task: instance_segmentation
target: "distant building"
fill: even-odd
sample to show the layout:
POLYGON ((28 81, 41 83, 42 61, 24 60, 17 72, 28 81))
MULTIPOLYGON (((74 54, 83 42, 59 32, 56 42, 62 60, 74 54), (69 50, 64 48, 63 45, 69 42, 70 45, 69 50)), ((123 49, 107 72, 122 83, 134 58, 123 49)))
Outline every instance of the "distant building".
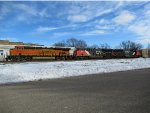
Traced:
POLYGON ((32 43, 28 43, 18 42, 11 42, 8 40, 0 40, 0 45, 20 45, 33 46, 44 46, 42 45, 32 43))
POLYGON ((11 49, 16 47, 14 46, 20 46, 18 45, 25 46, 44 46, 42 45, 30 43, 16 42, 11 42, 8 40, 0 40, 0 61, 5 61, 7 56, 10 54, 9 51, 11 49))
POLYGON ((150 49, 142 49, 142 57, 146 58, 150 58, 150 49))

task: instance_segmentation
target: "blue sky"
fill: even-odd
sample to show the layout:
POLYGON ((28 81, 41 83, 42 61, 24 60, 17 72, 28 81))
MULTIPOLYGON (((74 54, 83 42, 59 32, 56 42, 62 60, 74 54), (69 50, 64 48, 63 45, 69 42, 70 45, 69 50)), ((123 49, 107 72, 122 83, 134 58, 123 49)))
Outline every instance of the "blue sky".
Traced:
POLYGON ((36 2, 35 1, 29 2, 18 2, 20 1, 12 2, 4 2, 0 1, 0 39, 8 39, 12 41, 19 41, 37 43, 46 45, 50 45, 56 42, 68 39, 73 37, 79 39, 85 40, 88 45, 107 43, 113 47, 118 46, 120 42, 125 40, 129 40, 141 43, 146 46, 150 41, 150 2, 146 1, 139 2, 133 1, 115 1, 117 2, 104 1, 87 2, 87 1, 82 2, 78 1, 74 2, 68 1, 67 2, 61 1, 48 1, 44 2, 40 1, 36 2))

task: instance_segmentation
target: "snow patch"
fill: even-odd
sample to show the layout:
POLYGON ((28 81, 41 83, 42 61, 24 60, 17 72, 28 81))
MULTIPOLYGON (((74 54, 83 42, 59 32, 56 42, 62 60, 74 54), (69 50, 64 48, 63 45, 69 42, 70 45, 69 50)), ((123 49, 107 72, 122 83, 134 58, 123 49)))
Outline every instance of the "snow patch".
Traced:
POLYGON ((8 64, 0 63, 0 84, 8 83, 19 82, 32 81, 42 79, 59 78, 63 77, 76 76, 89 74, 104 73, 112 72, 129 70, 146 68, 150 68, 150 58, 139 58, 135 59, 117 59, 101 60, 97 60, 77 61, 68 61, 62 62, 64 61, 56 62, 30 62, 14 64, 8 64))

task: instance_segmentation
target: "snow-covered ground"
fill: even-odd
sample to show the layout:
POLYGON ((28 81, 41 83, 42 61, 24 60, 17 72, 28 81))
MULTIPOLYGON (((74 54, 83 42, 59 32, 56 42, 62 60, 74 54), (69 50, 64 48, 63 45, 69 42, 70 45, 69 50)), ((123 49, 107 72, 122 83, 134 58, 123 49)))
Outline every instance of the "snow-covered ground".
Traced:
POLYGON ((101 73, 106 73, 110 72, 121 71, 137 69, 146 68, 150 68, 150 58, 139 58, 137 59, 116 59, 102 60, 98 60, 78 61, 70 61, 62 62, 64 61, 56 62, 30 62, 14 64, 8 64, 0 63, 0 84, 6 83, 19 82, 28 81, 32 81, 42 79, 58 78, 71 76, 75 76, 88 74, 101 73))

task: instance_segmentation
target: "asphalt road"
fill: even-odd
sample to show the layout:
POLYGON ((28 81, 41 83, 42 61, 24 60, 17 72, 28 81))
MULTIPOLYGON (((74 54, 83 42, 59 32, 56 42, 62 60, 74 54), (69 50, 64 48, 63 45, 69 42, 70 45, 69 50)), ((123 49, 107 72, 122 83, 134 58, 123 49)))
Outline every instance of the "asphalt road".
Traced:
POLYGON ((106 74, 89 75, 85 76, 74 77, 59 79, 55 79, 35 82, 21 83, 18 84, 0 85, 0 113, 150 113, 150 69, 141 69, 143 70, 138 70, 122 72, 118 72, 106 74))

